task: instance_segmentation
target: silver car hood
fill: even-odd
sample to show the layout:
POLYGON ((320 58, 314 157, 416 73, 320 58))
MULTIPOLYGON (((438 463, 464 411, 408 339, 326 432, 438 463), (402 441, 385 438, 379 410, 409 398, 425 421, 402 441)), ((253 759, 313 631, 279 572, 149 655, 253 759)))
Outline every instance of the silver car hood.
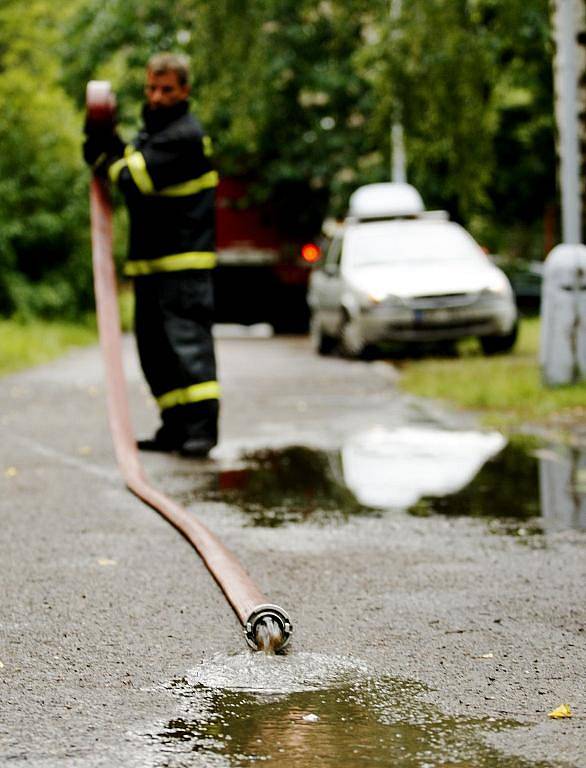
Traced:
POLYGON ((401 262, 396 264, 367 266, 343 269, 343 275, 347 285, 365 293, 377 295, 382 298, 388 294, 402 298, 478 292, 487 288, 494 288, 507 282, 503 272, 488 261, 465 259, 462 260, 449 260, 434 263, 427 261, 401 262))

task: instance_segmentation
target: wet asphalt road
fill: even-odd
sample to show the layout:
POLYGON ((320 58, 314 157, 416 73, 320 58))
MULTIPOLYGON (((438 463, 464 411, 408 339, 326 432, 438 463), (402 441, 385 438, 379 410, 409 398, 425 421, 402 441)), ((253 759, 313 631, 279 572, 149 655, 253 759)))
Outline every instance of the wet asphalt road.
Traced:
MULTIPOLYGON (((360 363, 314 357, 305 338, 219 339, 220 376, 224 394, 221 444, 206 463, 150 454, 143 460, 153 484, 185 503, 234 550, 266 595, 291 613, 296 627, 289 658, 342 658, 368 667, 374 676, 398 678, 427 686, 418 699, 457 719, 480 720, 479 733, 505 756, 559 766, 586 766, 585 532, 560 529, 527 539, 491 533, 487 521, 439 516, 419 517, 397 508, 380 515, 355 515, 326 522, 254 527, 238 505, 197 497, 202 474, 233 466, 243 451, 294 446, 333 451, 368 429, 474 429, 473 419, 397 393, 394 370, 382 362, 360 363), (526 727, 493 731, 481 725, 488 718, 514 720, 526 727), (571 704, 572 720, 550 720, 546 713, 563 703, 571 704)), ((175 717, 181 703, 172 684, 224 657, 247 653, 237 619, 191 548, 167 523, 124 490, 116 471, 106 419, 102 370, 98 349, 86 349, 50 365, 0 380, 0 766, 174 766, 148 737, 175 717)), ((126 341, 127 368, 136 433, 149 435, 158 420, 137 368, 131 339, 126 341)), ((227 765, 204 757, 197 765, 227 765)), ((294 765, 285 758, 270 765, 294 765)))

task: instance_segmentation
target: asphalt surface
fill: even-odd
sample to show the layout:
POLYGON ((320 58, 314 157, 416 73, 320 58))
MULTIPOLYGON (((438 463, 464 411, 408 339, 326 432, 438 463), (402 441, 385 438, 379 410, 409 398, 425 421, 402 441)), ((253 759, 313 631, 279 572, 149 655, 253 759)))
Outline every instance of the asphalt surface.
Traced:
MULTIPOLYGON (((46 366, 0 380, 0 766, 95 766, 172 765, 143 752, 137 734, 150 732, 172 719, 179 703, 172 684, 217 658, 247 653, 238 621, 193 549, 164 520, 125 490, 116 471, 106 417, 103 375, 99 351, 91 347, 46 366)), ((279 527, 252 527, 236 505, 193 499, 188 506, 234 550, 264 593, 291 613, 296 627, 289 659, 341 657, 367 665, 373 674, 422 683, 421 700, 456 718, 480 720, 479 735, 505 755, 556 766, 586 766, 585 532, 573 530, 552 531, 529 543, 504 535, 491 535, 486 521, 438 516, 416 517, 399 508, 378 516, 354 516, 330 525, 308 522, 279 527), (526 727, 495 731, 481 727, 488 718, 513 720, 526 727), (555 721, 546 714, 564 702, 571 706, 573 718, 555 721)), ((187 499, 203 470, 230 464, 243 450, 300 445, 325 449, 339 447, 350 435, 369 427, 396 428, 407 425, 456 429, 473 429, 473 419, 397 393, 395 369, 382 362, 366 363, 314 357, 305 338, 219 339, 219 364, 223 395, 221 444, 208 461, 198 462, 171 456, 145 455, 144 466, 155 485, 174 497, 187 499)), ((131 407, 137 435, 149 435, 158 419, 138 370, 131 339, 125 341, 131 407)))

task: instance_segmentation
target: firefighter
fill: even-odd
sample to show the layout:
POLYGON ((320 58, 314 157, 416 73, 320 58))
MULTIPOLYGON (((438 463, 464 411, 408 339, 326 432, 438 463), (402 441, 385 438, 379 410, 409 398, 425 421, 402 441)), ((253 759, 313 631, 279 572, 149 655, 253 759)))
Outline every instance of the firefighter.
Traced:
POLYGON ((114 121, 85 121, 84 158, 96 173, 106 175, 122 192, 129 212, 130 238, 125 274, 133 278, 135 295, 135 335, 142 369, 160 409, 162 424, 152 439, 137 441, 140 450, 170 452, 195 457, 205 457, 218 440, 219 390, 212 333, 213 301, 212 269, 215 264, 215 189, 219 178, 211 163, 211 141, 189 110, 189 63, 185 56, 164 53, 152 56, 147 65, 142 128, 133 142, 126 147, 116 131, 114 121))

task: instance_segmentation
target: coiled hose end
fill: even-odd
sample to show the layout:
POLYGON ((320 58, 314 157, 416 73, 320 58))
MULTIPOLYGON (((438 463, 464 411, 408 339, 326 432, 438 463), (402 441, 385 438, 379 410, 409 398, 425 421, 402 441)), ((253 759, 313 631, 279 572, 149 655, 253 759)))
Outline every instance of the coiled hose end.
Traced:
POLYGON ((254 608, 244 625, 244 629, 247 642, 252 649, 257 651, 274 652, 284 649, 289 642, 293 628, 289 617, 285 611, 277 605, 269 604, 263 604, 254 608))

